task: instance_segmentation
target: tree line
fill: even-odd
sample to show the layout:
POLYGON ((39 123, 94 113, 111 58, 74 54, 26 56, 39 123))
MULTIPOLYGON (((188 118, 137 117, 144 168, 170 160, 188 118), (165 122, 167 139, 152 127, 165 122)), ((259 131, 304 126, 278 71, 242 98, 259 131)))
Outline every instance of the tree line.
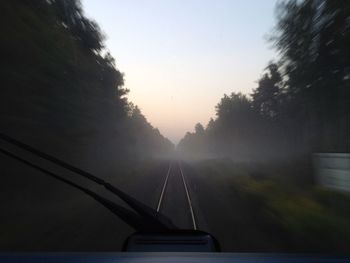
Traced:
POLYGON ((0 107, 1 131, 7 133, 50 153, 77 160, 92 160, 96 163, 103 159, 105 163, 114 163, 120 159, 141 158, 165 154, 173 149, 173 144, 146 120, 139 108, 128 101, 127 97, 128 91, 124 86, 124 75, 118 70, 114 59, 105 47, 105 37, 97 23, 85 16, 79 0, 18 0, 14 1, 0 1, 0 25, 2 36, 0 43, 1 57, 1 86, 0 107))
POLYGON ((210 120, 205 129, 201 123, 196 125, 195 132, 188 132, 180 142, 178 147, 184 155, 195 157, 230 157, 240 160, 265 160, 287 158, 298 158, 302 156, 308 156, 314 152, 349 152, 350 148, 350 36, 350 2, 345 0, 334 1, 330 0, 290 0, 279 2, 276 7, 276 25, 269 38, 278 55, 278 59, 269 63, 258 80, 257 86, 251 94, 232 93, 223 97, 216 107, 216 117, 210 120))

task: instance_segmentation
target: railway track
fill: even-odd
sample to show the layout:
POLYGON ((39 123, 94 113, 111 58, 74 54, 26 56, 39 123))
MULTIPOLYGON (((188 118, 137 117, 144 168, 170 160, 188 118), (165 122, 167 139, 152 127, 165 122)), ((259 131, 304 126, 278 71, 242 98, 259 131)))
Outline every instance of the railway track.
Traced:
POLYGON ((157 212, 163 213, 167 211, 164 210, 168 210, 177 211, 172 213, 172 214, 181 212, 183 217, 188 217, 187 213, 188 213, 191 221, 192 229, 197 230, 198 226, 195 215, 194 211, 191 197, 189 189, 188 182, 182 168, 180 161, 175 162, 170 162, 169 167, 165 176, 164 183, 163 182, 161 193, 158 200, 157 208, 157 212), (166 204, 165 199, 166 201, 167 197, 169 201, 174 195, 181 195, 181 194, 185 196, 181 198, 178 196, 176 196, 176 200, 181 200, 181 204, 176 203, 168 201, 166 204), (173 188, 171 193, 169 188, 173 188), (179 205, 182 209, 178 207, 173 207, 179 205), (173 206, 172 208, 168 206, 173 206))

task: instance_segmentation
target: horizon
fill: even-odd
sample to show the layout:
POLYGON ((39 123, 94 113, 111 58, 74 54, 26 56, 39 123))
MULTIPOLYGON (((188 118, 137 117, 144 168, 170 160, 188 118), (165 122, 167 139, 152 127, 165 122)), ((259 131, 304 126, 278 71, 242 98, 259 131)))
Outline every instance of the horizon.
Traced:
POLYGON ((127 2, 106 0, 97 2, 93 0, 82 0, 83 8, 86 15, 97 22, 106 36, 106 48, 116 60, 116 67, 125 74, 125 87, 129 89, 128 99, 139 107, 149 122, 176 145, 187 132, 192 132, 196 123, 200 122, 205 127, 210 119, 215 117, 215 106, 224 95, 234 92, 249 94, 257 86, 256 81, 270 60, 276 56, 264 37, 272 31, 274 23, 274 8, 277 0, 236 2, 228 1, 176 1, 154 1, 142 2, 137 5, 127 2))

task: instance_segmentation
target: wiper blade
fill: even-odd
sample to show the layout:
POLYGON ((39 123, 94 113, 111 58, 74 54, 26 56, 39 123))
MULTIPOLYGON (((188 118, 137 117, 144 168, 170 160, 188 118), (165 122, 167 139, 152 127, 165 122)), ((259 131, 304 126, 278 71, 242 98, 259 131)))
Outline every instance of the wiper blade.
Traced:
POLYGON ((139 219, 140 221, 140 216, 123 207, 118 205, 107 199, 100 196, 94 192, 75 183, 58 175, 43 168, 15 155, 10 152, 0 148, 0 152, 31 167, 51 176, 75 188, 80 190, 88 195, 92 197, 99 202, 113 213, 115 214, 128 223, 128 224, 137 229, 140 228, 139 219))
POLYGON ((100 185, 104 186, 104 188, 116 195, 137 212, 135 213, 123 207, 118 205, 107 199, 102 197, 94 192, 58 175, 28 161, 8 151, 0 149, 0 152, 47 174, 74 187, 82 191, 95 199, 134 228, 141 231, 156 230, 154 229, 161 230, 177 229, 170 220, 153 209, 142 203, 136 199, 128 195, 119 189, 104 180, 70 164, 32 147, 9 136, 2 133, 0 133, 0 139, 16 146, 44 159, 64 168, 84 177, 100 185))

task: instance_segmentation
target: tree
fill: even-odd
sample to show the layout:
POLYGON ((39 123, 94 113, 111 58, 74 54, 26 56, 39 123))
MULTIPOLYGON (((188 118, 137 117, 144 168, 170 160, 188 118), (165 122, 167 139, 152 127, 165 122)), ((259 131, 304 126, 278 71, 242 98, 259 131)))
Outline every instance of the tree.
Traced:
POLYGON ((277 116, 280 105, 279 104, 282 82, 282 78, 277 65, 278 64, 270 63, 266 69, 269 71, 261 77, 258 82, 258 87, 254 90, 252 95, 253 101, 253 108, 260 114, 264 117, 268 118, 273 119, 277 116))
MULTIPOLYGON (((21 1, 1 1, 0 30, 6 37, 0 44, 3 55, 1 61, 1 75, 2 83, 0 100, 1 130, 6 131, 34 145, 39 145, 41 149, 56 155, 63 153, 66 158, 79 156, 79 161, 84 160, 99 159, 102 168, 114 164, 117 158, 128 158, 136 156, 153 156, 157 152, 162 153, 172 150, 173 144, 161 135, 159 131, 152 126, 137 107, 129 104, 127 97, 128 91, 124 86, 124 74, 116 68, 115 60, 110 53, 104 51, 104 38, 97 24, 85 16, 80 1, 76 0, 25 0, 21 1)), ((93 168, 99 167, 97 163, 93 168)))
MULTIPOLYGON (((203 143, 210 149, 227 156, 233 156, 234 148, 239 148, 239 154, 242 155, 242 149, 250 149, 245 154, 255 158, 260 155, 268 156, 267 152, 271 153, 270 158, 278 158, 283 155, 290 158, 302 155, 306 156, 315 151, 350 151, 350 145, 349 135, 350 131, 350 29, 350 2, 343 0, 338 1, 330 0, 288 0, 280 2, 276 11, 277 21, 271 40, 279 54, 280 59, 268 65, 258 82, 258 86, 253 92, 251 98, 239 93, 223 96, 216 107, 216 118, 211 120, 206 129, 203 143)), ((197 137, 196 133, 186 135, 183 142, 192 146, 197 137)))
POLYGON ((298 136, 300 145, 307 145, 310 150, 315 151, 326 150, 333 151, 337 148, 344 148, 344 141, 348 141, 345 136, 349 131, 349 125, 345 124, 346 120, 349 116, 349 92, 345 91, 349 89, 349 61, 345 58, 349 56, 350 32, 349 28, 350 10, 350 3, 346 1, 338 1, 325 0, 321 1, 284 1, 278 8, 278 21, 276 29, 276 34, 273 40, 281 56, 281 64, 284 69, 286 78, 286 90, 288 98, 288 105, 286 114, 294 121, 294 126, 298 127, 299 131, 295 131, 298 136))
POLYGON ((197 135, 201 135, 204 134, 205 131, 203 125, 201 123, 197 123, 195 126, 195 132, 197 135))
POLYGON ((64 26, 71 32, 73 37, 84 47, 89 50, 94 51, 100 51, 104 46, 104 42, 103 44, 104 37, 97 23, 89 19, 84 16, 80 0, 52 0, 48 3, 55 8, 57 16, 59 19, 58 23, 64 26))

